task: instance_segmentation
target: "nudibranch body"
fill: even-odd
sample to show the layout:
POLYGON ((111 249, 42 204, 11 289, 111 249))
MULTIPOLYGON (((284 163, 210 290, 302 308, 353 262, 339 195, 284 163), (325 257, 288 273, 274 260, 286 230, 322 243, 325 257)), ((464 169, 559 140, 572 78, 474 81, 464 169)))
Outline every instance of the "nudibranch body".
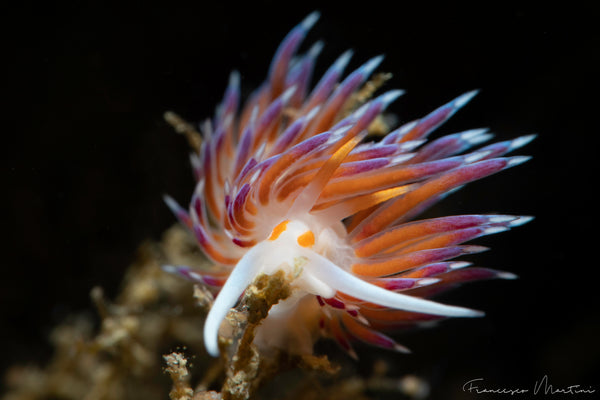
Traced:
POLYGON ((503 215, 460 215, 413 221, 414 217, 452 191, 465 184, 526 161, 529 157, 503 155, 533 140, 533 134, 473 149, 493 136, 484 129, 472 129, 427 142, 427 136, 476 95, 475 91, 464 94, 420 119, 402 125, 379 140, 367 141, 370 128, 402 91, 392 90, 365 102, 360 96, 365 84, 384 57, 374 57, 341 80, 352 53, 348 51, 339 57, 311 91, 310 78, 322 44, 318 42, 303 55, 295 56, 298 47, 319 15, 313 12, 287 35, 274 56, 267 81, 251 95, 238 114, 240 100, 239 73, 231 73, 229 85, 213 120, 202 125, 203 139, 200 151, 191 158, 197 184, 187 212, 168 196, 166 202, 183 224, 193 232, 202 251, 215 265, 214 270, 202 271, 181 267, 167 267, 189 278, 220 289, 204 326, 205 344, 210 355, 219 355, 218 334, 224 318, 256 276, 283 270, 290 276, 293 294, 273 307, 259 329, 255 342, 261 348, 275 347, 298 352, 310 352, 319 332, 332 337, 352 354, 349 337, 386 348, 406 350, 379 330, 432 321, 447 317, 474 317, 483 313, 424 299, 463 282, 493 277, 512 278, 510 273, 472 267, 466 262, 448 260, 486 249, 480 246, 462 244, 478 237, 503 231, 530 221, 530 217, 503 215))

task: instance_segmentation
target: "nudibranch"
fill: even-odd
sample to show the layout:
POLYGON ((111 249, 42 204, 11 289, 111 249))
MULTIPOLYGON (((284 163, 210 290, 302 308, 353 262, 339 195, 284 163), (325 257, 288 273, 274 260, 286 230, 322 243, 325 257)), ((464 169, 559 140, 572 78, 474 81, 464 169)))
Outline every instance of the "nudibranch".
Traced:
POLYGON ((426 141, 430 134, 470 100, 477 91, 465 93, 422 118, 400 126, 379 138, 369 138, 370 128, 402 91, 393 89, 369 100, 358 95, 384 57, 374 57, 344 78, 342 74, 353 53, 349 50, 340 56, 311 90, 310 80, 322 43, 317 41, 303 56, 295 53, 319 14, 311 13, 285 37, 272 60, 267 81, 250 96, 238 113, 240 98, 240 74, 232 72, 222 103, 218 106, 214 118, 202 124, 202 147, 190 157, 197 184, 187 211, 168 196, 164 199, 181 223, 193 233, 202 252, 214 265, 214 269, 201 271, 178 265, 165 268, 219 290, 203 328, 206 351, 216 357, 219 353, 218 338, 221 322, 256 276, 282 270, 292 276, 293 295, 273 306, 257 332, 255 343, 260 349, 281 348, 295 352, 310 352, 319 334, 335 338, 352 355, 351 338, 389 349, 407 350, 381 331, 452 317, 476 317, 482 312, 425 299, 465 281, 496 277, 514 278, 513 274, 474 267, 453 258, 487 249, 463 243, 484 235, 501 232, 529 221, 532 217, 507 215, 461 215, 415 220, 415 216, 465 184, 527 161, 527 156, 504 156, 534 139, 534 134, 479 147, 493 136, 485 129, 473 129, 426 141))

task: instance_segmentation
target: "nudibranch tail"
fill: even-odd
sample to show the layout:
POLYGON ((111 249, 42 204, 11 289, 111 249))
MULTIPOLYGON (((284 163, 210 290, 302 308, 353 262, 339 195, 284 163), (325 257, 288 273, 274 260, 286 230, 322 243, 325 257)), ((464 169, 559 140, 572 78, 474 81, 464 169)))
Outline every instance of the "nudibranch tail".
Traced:
POLYGON ((461 283, 490 278, 515 279, 511 273, 476 267, 454 258, 488 249, 468 242, 483 236, 504 232, 530 221, 533 217, 495 214, 454 215, 415 221, 416 216, 464 185, 526 162, 530 157, 507 155, 534 140, 535 134, 485 145, 495 136, 485 128, 471 129, 428 140, 430 135, 477 94, 477 89, 459 96, 421 118, 404 124, 372 140, 369 135, 387 124, 382 117, 389 105, 405 93, 401 90, 391 90, 372 98, 373 86, 367 82, 384 59, 376 55, 343 78, 353 53, 349 49, 332 64, 311 91, 310 82, 323 43, 317 40, 304 55, 296 55, 319 13, 311 13, 284 38, 272 61, 267 79, 242 105, 239 72, 230 73, 229 83, 213 119, 202 124, 202 143, 191 157, 196 187, 187 211, 167 195, 164 200, 182 224, 192 233, 205 256, 215 264, 215 270, 202 271, 183 266, 164 266, 166 270, 219 291, 204 325, 205 346, 210 355, 219 355, 219 332, 226 315, 257 276, 284 270, 293 293, 273 307, 257 332, 255 342, 258 346, 280 348, 292 352, 310 352, 319 332, 334 339, 353 356, 351 338, 399 352, 409 351, 378 330, 437 321, 446 317, 476 317, 484 313, 427 299, 461 283))

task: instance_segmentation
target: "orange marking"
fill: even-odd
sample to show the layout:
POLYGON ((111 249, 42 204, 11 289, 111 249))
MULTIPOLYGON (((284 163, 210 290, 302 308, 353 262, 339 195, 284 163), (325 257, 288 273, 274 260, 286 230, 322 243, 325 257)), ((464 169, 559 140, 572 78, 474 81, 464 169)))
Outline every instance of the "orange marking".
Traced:
POLYGON ((315 173, 308 173, 310 174, 297 175, 287 181, 284 185, 279 191, 276 198, 280 201, 284 201, 292 193, 300 188, 304 187, 310 183, 314 179, 315 173))
POLYGON ((272 231, 271 235, 269 236, 268 240, 273 241, 277 239, 286 229, 289 222, 289 220, 285 220, 277 225, 272 231))
POLYGON ((271 165, 263 174, 260 179, 260 185, 258 191, 258 197, 261 204, 264 205, 268 204, 271 189, 271 185, 283 172, 287 168, 295 161, 296 154, 283 153, 280 158, 271 165))
MULTIPOLYGON (((414 239, 387 249, 383 252, 386 254, 394 252, 396 255, 405 254, 422 250, 446 247, 457 243, 456 238, 456 233, 452 231, 447 233, 432 235, 422 238, 414 239)), ((458 241, 459 244, 462 241, 458 241)))
POLYGON ((319 113, 319 117, 313 121, 310 125, 310 129, 309 131, 311 134, 323 132, 327 131, 333 124, 335 118, 342 107, 344 102, 348 99, 340 96, 332 98, 332 101, 328 102, 324 109, 319 113))
POLYGON ((329 208, 333 208, 338 212, 338 210, 342 210, 344 214, 340 214, 340 219, 342 219, 374 206, 392 198, 402 195, 410 190, 410 185, 403 186, 387 189, 364 195, 354 197, 350 199, 338 202, 332 201, 325 203, 320 203, 311 210, 325 210, 329 208))
POLYGON ((322 191, 320 199, 325 200, 335 199, 351 195, 355 195, 389 187, 398 186, 419 178, 423 177, 424 174, 412 167, 400 166, 396 167, 383 169, 370 173, 365 176, 358 176, 342 179, 329 183, 326 188, 322 191))
POLYGON ((423 264, 428 261, 431 255, 427 253, 411 253, 379 261, 374 261, 363 263, 357 263, 352 265, 351 270, 354 273, 360 275, 378 277, 397 274, 423 264))
POLYGON ((246 211, 252 215, 257 215, 258 213, 258 208, 255 206, 253 202, 247 202, 245 207, 246 211))
MULTIPOLYGON (((309 204, 314 204, 322 191, 326 186, 333 175, 344 159, 355 146, 366 136, 366 131, 348 139, 342 139, 337 143, 343 143, 331 156, 316 173, 314 178, 305 188, 301 194, 303 197, 303 201, 309 204)), ((352 132, 354 128, 353 128, 348 132, 352 132)))
POLYGON ((308 230, 308 231, 299 236, 297 240, 298 244, 303 247, 312 247, 315 243, 315 239, 314 235, 312 231, 308 230))
POLYGON ((346 227, 347 231, 352 234, 354 233, 353 231, 368 217, 379 207, 375 205, 371 207, 358 212, 352 216, 346 227))
POLYGON ((498 171, 504 167, 495 160, 489 160, 464 166, 448 171, 437 177, 427 181, 421 186, 416 189, 376 210, 369 218, 360 231, 353 235, 352 242, 357 242, 381 231, 409 212, 423 202, 433 198, 451 189, 489 175, 498 171))
POLYGON ((364 258, 369 257, 381 252, 387 252, 386 250, 393 248, 397 250, 399 246, 403 246, 411 244, 422 239, 427 236, 440 230, 441 224, 439 220, 425 220, 397 226, 391 229, 367 238, 356 246, 355 253, 358 257, 364 258))

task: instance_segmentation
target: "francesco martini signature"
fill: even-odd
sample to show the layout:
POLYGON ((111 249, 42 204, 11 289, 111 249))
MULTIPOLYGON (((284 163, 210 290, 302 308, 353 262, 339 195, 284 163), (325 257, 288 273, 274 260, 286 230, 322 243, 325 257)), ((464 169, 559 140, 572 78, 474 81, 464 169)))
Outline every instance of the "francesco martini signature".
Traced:
POLYGON ((551 384, 547 375, 541 379, 536 381, 533 387, 528 388, 524 387, 487 387, 483 378, 478 378, 472 379, 464 383, 462 387, 462 391, 477 394, 498 394, 517 395, 522 394, 545 395, 565 394, 582 395, 595 393, 596 389, 591 386, 586 387, 582 385, 576 384, 564 386, 558 386, 551 384))

